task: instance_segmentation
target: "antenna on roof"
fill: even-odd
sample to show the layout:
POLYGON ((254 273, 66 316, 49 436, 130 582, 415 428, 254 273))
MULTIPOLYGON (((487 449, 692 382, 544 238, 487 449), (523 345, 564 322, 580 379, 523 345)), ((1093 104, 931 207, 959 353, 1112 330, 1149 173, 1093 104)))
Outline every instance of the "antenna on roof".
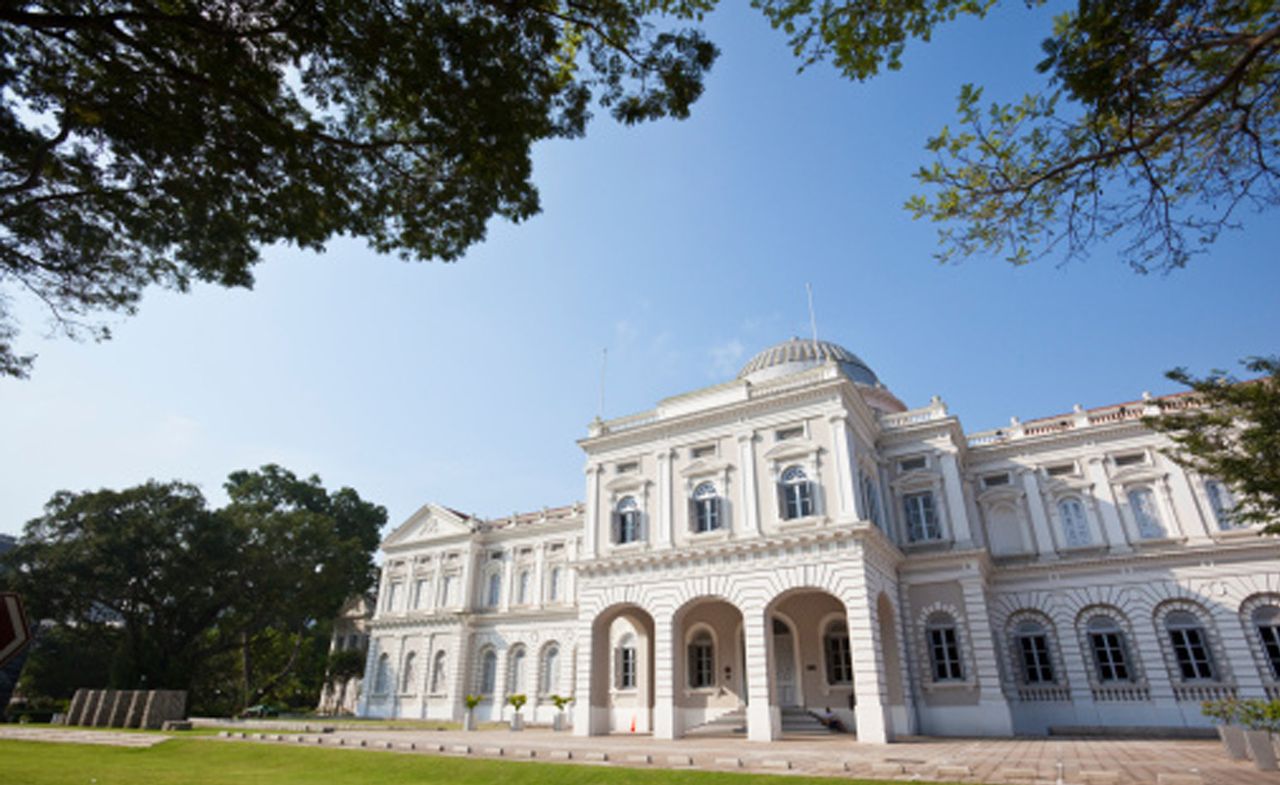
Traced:
POLYGON ((600 375, 600 379, 598 411, 597 419, 602 421, 605 401, 605 375, 607 363, 607 347, 602 349, 602 359, 600 375))
POLYGON ((818 333, 816 323, 816 319, 813 301, 812 289, 810 284, 806 282, 806 289, 808 300, 808 304, 812 335, 812 339, 816 349, 818 341, 818 333))

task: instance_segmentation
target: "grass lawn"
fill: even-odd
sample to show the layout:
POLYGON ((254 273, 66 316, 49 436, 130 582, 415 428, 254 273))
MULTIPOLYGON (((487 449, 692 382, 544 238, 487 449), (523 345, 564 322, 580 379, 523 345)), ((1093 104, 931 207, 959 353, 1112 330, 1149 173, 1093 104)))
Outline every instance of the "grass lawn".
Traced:
POLYGON ((733 785, 834 785, 867 785, 871 781, 691 771, 625 769, 594 766, 484 760, 366 751, 317 749, 193 739, 174 739, 144 750, 41 742, 0 741, 0 780, 7 785, 461 785, 475 784, 530 785, 733 785))

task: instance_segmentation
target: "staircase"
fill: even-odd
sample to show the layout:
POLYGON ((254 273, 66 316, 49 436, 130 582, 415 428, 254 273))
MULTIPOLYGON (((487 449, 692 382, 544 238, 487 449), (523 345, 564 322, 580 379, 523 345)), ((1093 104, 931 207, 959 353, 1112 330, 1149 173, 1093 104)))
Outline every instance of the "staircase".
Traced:
POLYGON ((719 716, 712 720, 687 730, 684 735, 688 737, 718 737, 740 735, 746 735, 746 708, 739 708, 719 716))
POLYGON ((833 732, 822 724, 816 715, 801 707, 782 707, 781 723, 783 735, 792 736, 799 735, 816 736, 828 736, 833 732))

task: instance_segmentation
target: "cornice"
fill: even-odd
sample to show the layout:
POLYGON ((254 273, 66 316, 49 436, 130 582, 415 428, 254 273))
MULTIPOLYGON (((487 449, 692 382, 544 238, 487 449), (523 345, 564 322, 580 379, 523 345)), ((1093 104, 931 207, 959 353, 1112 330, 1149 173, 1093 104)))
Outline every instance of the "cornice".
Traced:
POLYGON ((1280 558, 1280 540, 1260 538, 1256 541, 1234 542, 1216 540, 1209 544, 1150 550, 1142 549, 1121 553, 1091 553, 1076 557, 1068 556, 1047 562, 1035 562, 994 568, 992 576, 994 582, 1040 577, 1047 573, 1062 574, 1096 571, 1100 569, 1123 567, 1147 567, 1157 564, 1172 566, 1188 566, 1249 556, 1254 553, 1258 558, 1271 559, 1280 558))
POLYGON ((1104 440, 1113 440, 1135 435, 1157 435, 1143 425, 1141 420, 1129 420, 1116 423, 1111 423, 1041 435, 1020 437, 1014 440, 969 446, 968 450, 972 462, 976 462, 1031 454, 1061 447, 1083 446, 1104 440))

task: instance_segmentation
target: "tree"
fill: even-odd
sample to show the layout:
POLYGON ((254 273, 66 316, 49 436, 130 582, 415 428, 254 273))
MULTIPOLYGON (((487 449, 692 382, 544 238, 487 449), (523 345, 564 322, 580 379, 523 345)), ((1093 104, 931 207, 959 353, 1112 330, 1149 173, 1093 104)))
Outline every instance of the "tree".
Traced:
POLYGON ((1178 463, 1203 475, 1219 479, 1232 489, 1236 502, 1230 513, 1239 523, 1262 524, 1265 532, 1280 535, 1280 357, 1255 358, 1242 362, 1247 370, 1262 377, 1242 382, 1222 371, 1213 371, 1206 377, 1197 378, 1180 368, 1167 373, 1169 378, 1191 388, 1193 405, 1168 411, 1145 420, 1149 426, 1168 435, 1177 447, 1169 453, 1178 463))
MULTIPOLYGON (((109 337, 95 314, 133 311, 147 284, 185 290, 193 280, 248 287, 261 245, 286 242, 317 250, 338 233, 367 238, 375 249, 409 258, 453 260, 482 237, 491 216, 521 221, 539 210, 531 178, 530 147, 539 140, 582 136, 593 98, 624 124, 688 114, 717 51, 697 30, 655 30, 650 21, 662 13, 677 21, 694 18, 712 3, 701 0, 404 0, 400 2, 241 0, 226 3, 50 0, 4 4, 0 11, 0 277, 6 299, 17 289, 43 301, 65 334, 109 337)), ((26 376, 33 360, 11 346, 17 330, 0 298, 0 375, 26 376)))
POLYGON ((42 516, 28 523, 19 547, 6 556, 35 616, 85 631, 118 630, 123 639, 110 669, 112 687, 207 689, 192 696, 192 703, 249 705, 274 692, 300 689, 289 681, 302 669, 310 669, 317 693, 322 679, 326 624, 348 595, 368 589, 374 572, 372 557, 387 513, 348 488, 328 493, 315 476, 304 480, 274 465, 252 472, 235 472, 226 484, 231 503, 219 510, 209 510, 199 490, 189 484, 150 482, 127 490, 55 494, 42 516))

